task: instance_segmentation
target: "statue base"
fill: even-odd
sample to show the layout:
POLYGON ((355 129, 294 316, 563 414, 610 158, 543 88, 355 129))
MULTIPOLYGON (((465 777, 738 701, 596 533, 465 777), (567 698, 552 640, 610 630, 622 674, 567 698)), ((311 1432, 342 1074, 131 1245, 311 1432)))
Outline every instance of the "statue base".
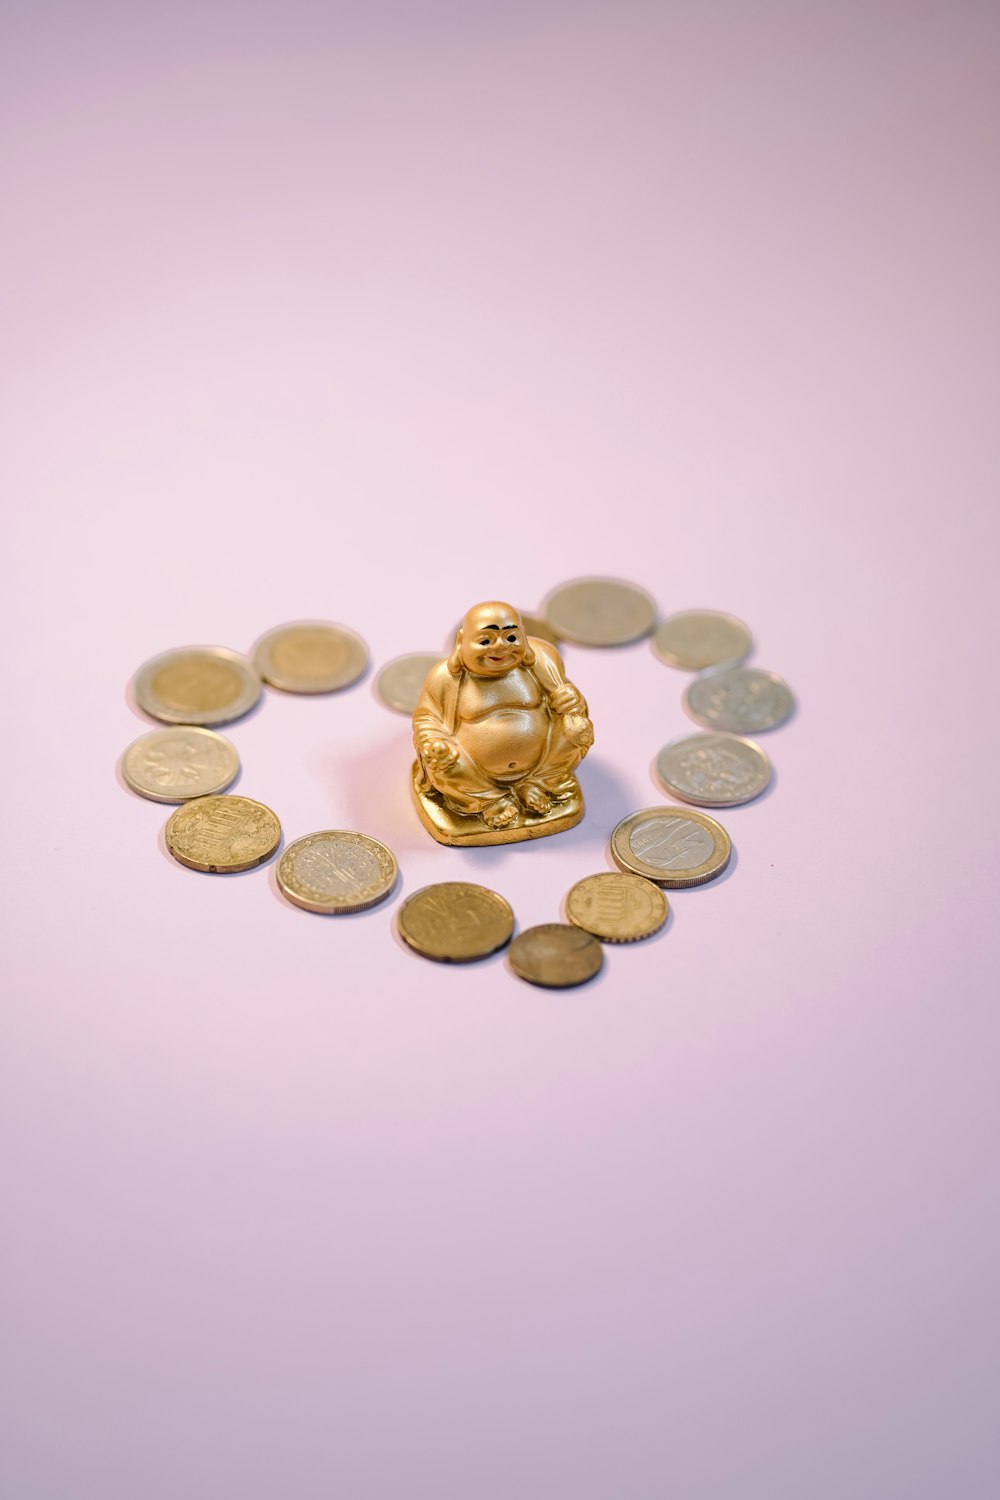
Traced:
POLYGON ((520 808, 517 821, 501 829, 490 829, 479 815, 464 815, 448 809, 439 793, 419 791, 416 782, 420 765, 414 761, 411 787, 417 812, 425 828, 440 843, 451 846, 477 846, 498 845, 531 840, 567 830, 580 822, 584 813, 583 796, 576 778, 572 776, 572 791, 554 803, 550 813, 539 815, 520 808))

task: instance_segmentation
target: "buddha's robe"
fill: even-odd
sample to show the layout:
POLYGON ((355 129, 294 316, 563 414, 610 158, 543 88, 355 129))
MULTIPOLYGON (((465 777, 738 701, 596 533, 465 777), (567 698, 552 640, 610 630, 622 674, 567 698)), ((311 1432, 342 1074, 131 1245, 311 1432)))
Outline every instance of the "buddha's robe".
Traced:
POLYGON ((565 679, 561 659, 553 647, 536 638, 529 638, 529 658, 499 678, 475 675, 451 659, 440 663, 429 672, 414 717, 414 740, 420 765, 419 790, 436 789, 455 812, 475 814, 527 781, 556 798, 572 790, 571 776, 586 750, 570 741, 563 727, 565 714, 586 715, 588 707, 577 689, 565 679), (441 739, 458 741, 459 756, 452 764, 441 768, 430 763, 423 752, 432 741, 441 739))

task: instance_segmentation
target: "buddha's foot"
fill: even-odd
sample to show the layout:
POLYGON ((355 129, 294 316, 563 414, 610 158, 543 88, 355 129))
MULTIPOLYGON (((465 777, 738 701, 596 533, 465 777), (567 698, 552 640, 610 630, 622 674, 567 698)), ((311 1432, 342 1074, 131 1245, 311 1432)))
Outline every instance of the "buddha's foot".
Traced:
POLYGON ((483 820, 489 828, 496 830, 508 827, 518 819, 518 806, 513 797, 507 795, 498 800, 483 811, 482 816, 483 820))
POLYGON ((528 782, 518 788, 519 799, 528 810, 539 815, 546 815, 552 810, 553 800, 539 785, 528 782))

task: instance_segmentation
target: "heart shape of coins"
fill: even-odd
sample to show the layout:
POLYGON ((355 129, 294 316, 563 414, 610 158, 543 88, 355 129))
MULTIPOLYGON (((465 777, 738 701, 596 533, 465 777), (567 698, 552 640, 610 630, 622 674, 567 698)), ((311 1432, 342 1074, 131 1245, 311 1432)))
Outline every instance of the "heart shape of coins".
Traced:
MULTIPOLYGON (((617 579, 589 578, 570 582, 550 594, 540 615, 521 614, 525 632, 558 648, 563 641, 607 649, 649 636, 654 654, 668 666, 695 674, 683 693, 683 707, 702 730, 669 742, 656 757, 656 774, 665 791, 679 802, 636 811, 620 821, 610 834, 610 852, 618 870, 584 875, 565 896, 567 922, 537 925, 514 937, 515 913, 501 894, 470 882, 454 881, 425 886, 407 898, 398 912, 398 932, 412 951, 432 960, 464 963, 508 947, 512 973, 536 985, 559 988, 585 983, 603 967, 603 944, 628 944, 660 931, 669 913, 664 889, 693 887, 712 881, 728 867, 732 845, 724 828, 703 810, 738 806, 762 795, 772 780, 771 764, 763 749, 746 735, 778 728, 794 712, 794 696, 778 675, 743 664, 753 645, 750 631, 738 618, 715 610, 687 610, 657 622, 656 602, 641 588, 617 579)), ((289 693, 333 693, 359 680, 369 664, 368 648, 356 632, 327 621, 298 621, 269 630, 246 655, 218 646, 189 647, 163 653, 141 666, 132 683, 138 707, 165 726, 146 733, 126 748, 121 764, 123 780, 139 796, 178 805, 165 824, 166 847, 180 865, 217 875, 249 870, 270 860, 281 844, 282 826, 271 809, 247 797, 226 792, 241 768, 237 749, 213 727, 240 718, 256 705, 265 683, 289 693)), ((398 881, 398 862, 384 843, 354 830, 322 830, 297 837, 280 855, 276 883, 285 899, 306 911, 330 915, 359 912, 388 898, 398 881)), ((410 653, 384 664, 375 680, 376 693, 386 708, 412 715, 428 673, 442 655, 410 653)))

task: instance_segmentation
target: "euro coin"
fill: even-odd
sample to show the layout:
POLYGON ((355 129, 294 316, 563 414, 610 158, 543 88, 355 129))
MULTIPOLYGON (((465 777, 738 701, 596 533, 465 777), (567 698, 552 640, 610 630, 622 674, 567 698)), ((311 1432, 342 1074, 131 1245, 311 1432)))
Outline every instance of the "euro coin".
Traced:
POLYGON ((668 665, 685 670, 700 671, 713 666, 741 661, 751 649, 752 637, 746 625, 734 616, 718 611, 686 611, 672 615, 660 624, 653 635, 651 644, 656 655, 668 665))
POLYGON ((379 672, 375 682, 375 690, 382 702, 391 709, 408 715, 413 713, 421 695, 426 677, 430 670, 442 660, 441 654, 413 653, 396 658, 387 663, 379 672))
POLYGON ((716 821, 703 813, 666 807, 648 809, 631 814, 619 823, 612 833, 611 851, 618 868, 669 888, 684 888, 703 884, 722 874, 730 860, 732 846, 727 833, 716 821))
POLYGON ((748 802, 761 795, 769 786, 772 776, 771 762, 765 752, 754 741, 724 732, 704 732, 683 737, 669 743, 659 753, 656 763, 657 776, 668 792, 683 801, 706 807, 734 806, 748 802))
POLYGON ((262 691, 261 679, 252 664, 243 656, 226 648, 209 646, 182 648, 161 654, 142 665, 134 680, 134 691, 139 707, 152 717, 168 723, 205 726, 219 724, 239 718, 256 704, 262 691))
POLYGON ((234 780, 240 767, 237 751, 230 741, 211 730, 188 726, 152 730, 133 742, 124 753, 121 765, 122 774, 129 787, 142 796, 161 803, 182 803, 193 798, 220 792, 234 780))
POLYGON ((272 686, 290 693, 315 694, 332 692, 349 686, 362 676, 368 664, 369 654, 365 642, 354 632, 343 626, 323 621, 303 621, 277 627, 263 635, 253 648, 253 662, 262 679, 272 686))
POLYGON ((740 733, 762 732, 778 726, 787 720, 794 708, 794 698, 787 684, 776 674, 759 668, 737 667, 710 670, 692 681, 686 689, 683 700, 686 711, 693 720, 707 728, 740 733))
POLYGON ((566 898, 566 910, 569 921, 604 942, 628 943, 650 937, 664 925, 668 912, 668 902, 661 890, 647 879, 628 873, 604 872, 586 877, 571 888, 566 898))
POLYGON ((461 882, 445 882, 422 888, 407 899, 400 909, 398 923, 401 936, 409 946, 424 956, 438 961, 465 962, 482 958, 505 946, 511 938, 514 922, 512 908, 498 893, 476 884, 461 882))
POLYGON ((551 628, 560 638, 589 646, 602 647, 624 644, 649 634, 656 620, 656 603, 646 592, 635 585, 615 579, 592 578, 578 580, 562 586, 549 596, 544 609, 545 617, 551 628))
POLYGON ((376 905, 388 896, 396 884, 398 869, 396 859, 388 848, 376 840, 361 833, 339 830, 326 830, 299 838, 285 849, 277 866, 277 882, 284 895, 293 903, 311 912, 334 914, 358 912, 376 905))
POLYGON ((268 859, 277 848, 281 837, 280 823, 272 811, 260 803, 238 795, 214 795, 192 800, 179 807, 168 820, 165 831, 166 845, 172 856, 185 866, 199 871, 215 873, 235 873, 253 868, 268 859))
POLYGON ((518 935, 511 945, 509 959, 512 970, 520 978, 532 984, 550 988, 564 988, 583 984, 598 973, 603 963, 602 947, 596 938, 578 926, 553 923, 535 926, 518 935))

